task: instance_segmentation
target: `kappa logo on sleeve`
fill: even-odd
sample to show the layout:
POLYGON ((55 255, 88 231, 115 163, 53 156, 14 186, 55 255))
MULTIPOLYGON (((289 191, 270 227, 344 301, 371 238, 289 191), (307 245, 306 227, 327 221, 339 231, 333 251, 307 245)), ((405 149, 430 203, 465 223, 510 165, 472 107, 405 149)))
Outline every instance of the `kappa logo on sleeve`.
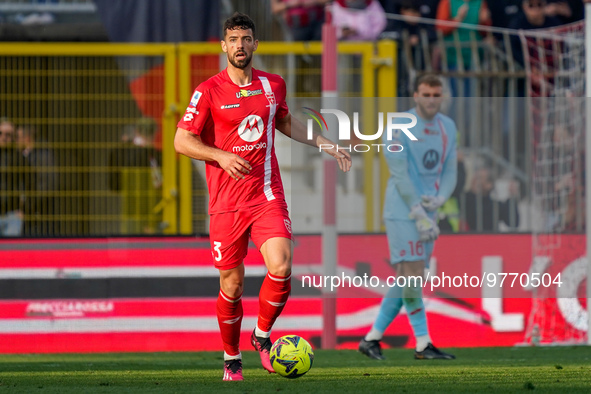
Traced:
POLYGON ((193 121, 194 117, 194 116, 199 114, 199 111, 195 110, 197 109, 193 107, 188 107, 186 110, 186 112, 183 118, 183 121, 188 122, 189 122, 193 121))
POLYGON ((195 92, 192 98, 191 97, 190 105, 194 107, 196 107, 200 98, 202 94, 201 92, 197 91, 195 91, 195 92))

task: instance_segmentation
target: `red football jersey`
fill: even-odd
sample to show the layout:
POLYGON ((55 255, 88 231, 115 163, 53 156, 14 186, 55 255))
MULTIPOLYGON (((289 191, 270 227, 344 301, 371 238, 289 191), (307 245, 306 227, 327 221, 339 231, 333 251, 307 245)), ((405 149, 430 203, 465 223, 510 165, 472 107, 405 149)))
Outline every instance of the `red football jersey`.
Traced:
POLYGON ((252 69, 252 82, 244 86, 235 85, 225 70, 200 84, 194 92, 189 105, 182 120, 178 123, 178 127, 199 135, 205 144, 239 155, 250 163, 252 171, 239 181, 233 179, 215 162, 206 162, 206 175, 210 198, 209 214, 234 211, 244 206, 251 206, 278 199, 284 199, 284 192, 274 148, 275 128, 275 118, 280 119, 288 115, 285 82, 280 76, 252 69))

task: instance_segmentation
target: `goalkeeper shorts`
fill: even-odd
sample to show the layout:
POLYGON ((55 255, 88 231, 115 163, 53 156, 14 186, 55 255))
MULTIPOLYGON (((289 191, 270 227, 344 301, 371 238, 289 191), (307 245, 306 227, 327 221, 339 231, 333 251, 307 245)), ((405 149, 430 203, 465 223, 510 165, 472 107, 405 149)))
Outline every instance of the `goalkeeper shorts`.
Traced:
POLYGON ((429 266, 429 261, 433 251, 434 246, 434 242, 424 242, 420 241, 420 237, 414 220, 384 219, 390 252, 390 263, 394 264, 406 261, 419 261, 423 260, 427 269, 429 266))

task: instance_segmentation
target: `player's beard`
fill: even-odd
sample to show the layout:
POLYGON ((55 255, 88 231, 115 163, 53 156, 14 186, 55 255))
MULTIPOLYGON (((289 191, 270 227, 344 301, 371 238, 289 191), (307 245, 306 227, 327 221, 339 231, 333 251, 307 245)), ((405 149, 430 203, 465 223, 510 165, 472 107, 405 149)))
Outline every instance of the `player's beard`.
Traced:
POLYGON ((441 107, 441 105, 434 104, 432 105, 426 105, 419 102, 417 104, 420 110, 421 116, 427 119, 432 119, 439 111, 441 107))
POLYGON ((234 57, 228 57, 228 60, 235 68, 242 69, 246 68, 251 62, 252 58, 252 54, 248 54, 247 52, 243 52, 246 56, 241 60, 236 60, 235 58, 236 54, 234 54, 234 57))

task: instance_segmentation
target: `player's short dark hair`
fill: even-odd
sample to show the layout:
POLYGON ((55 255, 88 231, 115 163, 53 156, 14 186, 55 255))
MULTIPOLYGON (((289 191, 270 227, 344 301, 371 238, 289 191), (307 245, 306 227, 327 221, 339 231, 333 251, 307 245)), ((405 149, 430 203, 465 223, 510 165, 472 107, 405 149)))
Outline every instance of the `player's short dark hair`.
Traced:
POLYGON ((251 29, 254 38, 256 34, 255 31, 255 26, 254 22, 248 15, 236 12, 224 22, 223 29, 223 37, 225 38, 228 30, 246 30, 251 29))
POLYGON ((433 74, 423 74, 415 79, 414 88, 414 92, 418 92, 419 86, 423 84, 425 84, 431 87, 442 87, 443 85, 442 81, 441 80, 437 75, 433 74))

